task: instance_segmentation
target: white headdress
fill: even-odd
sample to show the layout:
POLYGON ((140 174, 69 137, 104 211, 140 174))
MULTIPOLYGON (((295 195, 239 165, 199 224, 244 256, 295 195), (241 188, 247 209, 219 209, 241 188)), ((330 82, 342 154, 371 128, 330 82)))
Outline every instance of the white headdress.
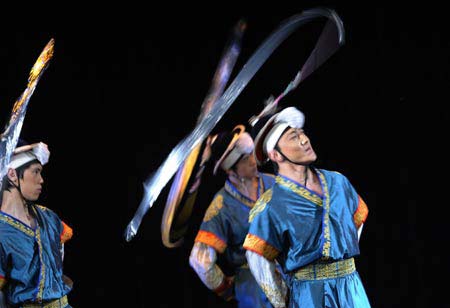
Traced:
POLYGON ((48 162, 50 153, 46 144, 41 142, 37 143, 22 146, 15 149, 11 158, 8 168, 12 168, 15 169, 33 160, 38 160, 43 166, 48 162))

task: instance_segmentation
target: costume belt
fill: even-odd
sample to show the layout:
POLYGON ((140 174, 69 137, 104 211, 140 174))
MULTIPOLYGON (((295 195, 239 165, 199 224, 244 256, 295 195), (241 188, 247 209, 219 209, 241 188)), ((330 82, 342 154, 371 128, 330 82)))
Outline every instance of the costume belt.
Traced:
POLYGON ((58 299, 47 302, 41 303, 42 304, 36 303, 32 303, 24 304, 20 307, 27 308, 62 308, 67 306, 68 304, 68 300, 67 295, 64 296, 58 299))
POLYGON ((294 277, 299 280, 319 280, 333 278, 337 278, 345 276, 352 273, 356 270, 354 258, 350 258, 348 259, 340 260, 338 261, 325 263, 321 261, 313 263, 301 268, 295 272, 294 277))

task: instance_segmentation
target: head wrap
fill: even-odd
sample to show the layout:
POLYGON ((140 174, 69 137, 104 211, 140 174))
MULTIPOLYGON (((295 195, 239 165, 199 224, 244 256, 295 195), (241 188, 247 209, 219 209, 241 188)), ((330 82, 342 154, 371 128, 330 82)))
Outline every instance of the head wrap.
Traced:
POLYGON ((242 125, 238 125, 229 133, 224 133, 218 136, 212 145, 212 151, 215 155, 219 157, 216 161, 213 172, 213 174, 216 174, 219 167, 226 171, 235 165, 243 155, 250 154, 253 152, 254 146, 253 140, 248 132, 245 131, 245 127, 242 125))
POLYGON ((295 107, 288 107, 272 115, 265 116, 259 119, 254 125, 252 130, 252 134, 254 137, 254 147, 255 157, 258 165, 262 165, 268 158, 268 153, 274 149, 278 141, 286 129, 290 127, 295 128, 302 128, 304 124, 305 118, 303 113, 295 107))
POLYGON ((43 166, 48 162, 50 153, 46 144, 41 142, 32 144, 21 146, 16 148, 13 152, 8 168, 12 168, 15 169, 26 164, 27 163, 34 160, 38 160, 43 166))

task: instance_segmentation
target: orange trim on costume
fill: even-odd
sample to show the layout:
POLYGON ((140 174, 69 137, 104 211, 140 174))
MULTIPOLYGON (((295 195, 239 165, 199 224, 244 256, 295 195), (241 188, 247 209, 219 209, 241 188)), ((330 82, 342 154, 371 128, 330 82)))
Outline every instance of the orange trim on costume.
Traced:
POLYGON ((212 247, 218 251, 219 253, 223 253, 227 246, 227 244, 221 239, 216 235, 213 233, 202 230, 200 230, 197 235, 195 239, 195 242, 201 242, 212 247))
POLYGON ((354 214, 354 221, 357 228, 358 228, 366 221, 368 214, 368 208, 366 204, 360 196, 358 196, 359 200, 358 206, 357 209, 354 214))
POLYGON ((279 251, 271 245, 262 239, 256 236, 251 234, 247 234, 243 246, 245 249, 250 250, 264 257, 269 260, 273 261, 279 253, 279 251))
POLYGON ((65 243, 67 241, 72 238, 73 232, 72 228, 71 228, 66 224, 63 222, 62 221, 63 229, 60 236, 61 243, 65 243))
POLYGON ((6 281, 5 276, 4 278, 1 274, 0 277, 0 291, 6 283, 6 281))

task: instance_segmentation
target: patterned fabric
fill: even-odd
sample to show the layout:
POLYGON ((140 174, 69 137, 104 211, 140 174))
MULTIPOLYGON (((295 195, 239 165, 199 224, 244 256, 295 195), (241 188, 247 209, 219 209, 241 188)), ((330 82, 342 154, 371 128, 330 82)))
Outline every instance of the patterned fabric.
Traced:
MULTIPOLYGON (((306 300, 301 305, 294 300, 295 296, 302 297, 303 291, 310 282, 299 283, 295 277, 295 273, 316 262, 330 262, 349 259, 360 254, 359 250, 357 229, 367 218, 368 210, 366 205, 345 176, 339 173, 318 169, 314 169, 320 180, 323 196, 284 176, 277 176, 276 181, 270 192, 265 193, 271 197, 264 200, 264 205, 257 206, 250 215, 252 220, 244 245, 245 249, 255 252, 269 260, 276 260, 281 266, 284 272, 293 278, 291 282, 291 294, 298 294, 291 298, 290 306, 297 307, 323 307, 324 299, 320 296, 325 296, 322 292, 311 287, 311 297, 310 306, 305 305, 306 300)), ((356 272, 349 269, 345 273, 353 277, 345 283, 353 284, 348 288, 355 291, 351 296, 364 304, 357 307, 370 307, 363 287, 356 272)), ((349 295, 347 288, 335 288, 330 294, 337 297, 349 295)), ((331 278, 323 282, 333 284, 334 279, 347 279, 347 276, 331 278)), ((350 301, 348 307, 356 307, 350 301)), ((303 271, 310 273, 311 269, 307 268, 303 271)))
POLYGON ((207 231, 199 230, 199 231, 196 237, 195 242, 200 242, 205 244, 214 248, 217 252, 222 253, 224 252, 227 246, 226 242, 219 238, 213 233, 207 231))
MULTIPOLYGON (((218 191, 206 212, 198 233, 195 242, 201 242, 214 248, 235 272, 234 283, 234 292, 239 308, 256 307, 272 307, 270 303, 261 289, 256 282, 249 269, 244 266, 247 261, 245 255, 245 251, 242 246, 249 227, 249 222, 248 222, 250 210, 254 207, 256 200, 252 200, 240 193, 237 189, 231 182, 227 181, 222 189, 218 191)), ((274 176, 262 173, 259 175, 258 198, 269 188, 274 184, 274 176)), ((207 277, 201 277, 203 281, 208 281, 207 277)))
POLYGON ((21 307, 24 308, 63 308, 68 307, 68 300, 67 296, 62 297, 62 298, 51 301, 47 303, 39 304, 25 304, 21 307))
MULTIPOLYGON (((250 210, 254 207, 255 201, 248 198, 242 194, 235 188, 231 182, 227 181, 224 187, 217 192, 206 212, 195 241, 202 242, 213 247, 220 253, 224 253, 227 260, 233 267, 238 267, 246 263, 245 252, 242 246, 249 227, 248 221, 250 210)), ((259 184, 258 189, 259 193, 258 198, 265 191, 273 185, 275 179, 272 175, 261 173, 259 179, 259 184)))
POLYGON ((246 249, 253 251, 263 256, 267 259, 271 261, 273 261, 279 253, 279 251, 269 244, 264 240, 254 235, 250 234, 248 234, 243 245, 246 249))
POLYGON ((32 209, 35 215, 37 225, 34 229, 0 210, 0 287, 3 283, 3 290, 9 303, 15 305, 28 302, 50 301, 64 297, 70 292, 71 287, 65 284, 62 278, 63 274, 63 268, 61 252, 62 243, 70 239, 72 235, 72 229, 60 220, 54 212, 47 208, 40 206, 33 206, 32 209))
POLYGON ((319 280, 326 279, 343 277, 354 272, 356 270, 354 260, 353 258, 328 263, 326 262, 316 262, 308 265, 296 271, 294 275, 296 279, 303 280, 319 280))

